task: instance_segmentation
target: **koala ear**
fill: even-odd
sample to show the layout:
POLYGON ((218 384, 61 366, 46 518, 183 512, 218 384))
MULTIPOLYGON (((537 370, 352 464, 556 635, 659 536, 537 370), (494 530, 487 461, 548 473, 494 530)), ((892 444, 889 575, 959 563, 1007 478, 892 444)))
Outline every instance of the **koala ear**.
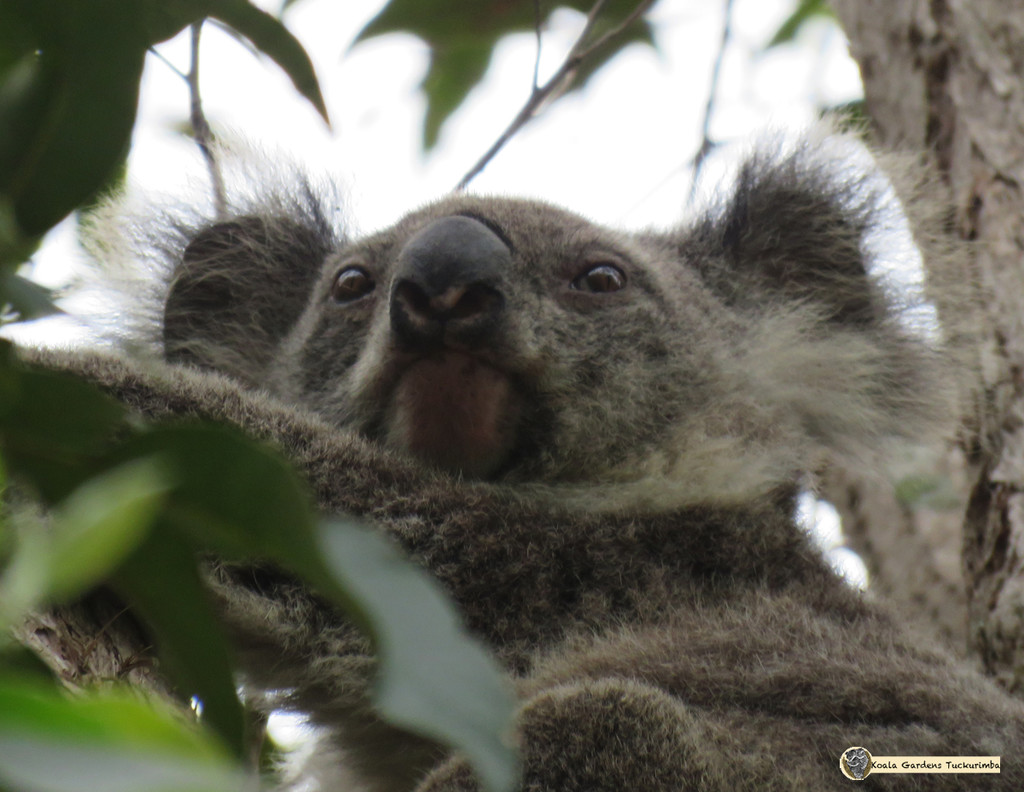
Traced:
POLYGON ((955 390, 942 368, 946 353, 940 343, 904 323, 901 313, 918 296, 883 287, 885 273, 868 272, 882 255, 897 261, 907 253, 911 219, 904 219, 893 188, 853 143, 840 139, 827 145, 810 139, 790 154, 755 154, 741 167, 730 193, 669 243, 681 266, 695 270, 704 285, 731 313, 736 331, 717 357, 721 415, 736 414, 726 423, 755 428, 736 458, 779 464, 781 447, 793 455, 780 470, 812 471, 827 457, 863 465, 865 471, 876 470, 894 441, 926 442, 944 430, 954 405, 955 390), (761 437, 772 437, 772 445, 761 446, 761 437))
POLYGON ((805 302, 820 307, 824 319, 842 324, 870 324, 881 318, 885 308, 865 267, 868 259, 865 242, 868 231, 878 228, 884 202, 884 189, 876 175, 852 172, 800 148, 794 153, 782 158, 761 154, 752 156, 741 167, 731 194, 722 205, 708 212, 694 230, 703 254, 690 258, 703 274, 706 284, 732 305, 756 308, 767 296, 805 302))
POLYGON ((220 371, 255 385, 282 339, 301 314, 324 259, 336 245, 333 234, 321 224, 305 224, 286 217, 243 216, 208 227, 193 235, 172 275, 164 310, 163 339, 165 356, 168 360, 220 371))

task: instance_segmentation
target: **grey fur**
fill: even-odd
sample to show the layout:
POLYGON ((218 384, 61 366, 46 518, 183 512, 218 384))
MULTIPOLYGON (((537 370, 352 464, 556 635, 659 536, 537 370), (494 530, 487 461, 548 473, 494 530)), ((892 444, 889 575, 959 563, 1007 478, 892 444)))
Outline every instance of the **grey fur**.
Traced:
MULTIPOLYGON (((905 633, 883 608, 868 603, 828 569, 792 517, 795 484, 834 455, 871 464, 892 437, 916 439, 948 409, 934 348, 902 327, 870 268, 867 239, 889 212, 885 188, 828 160, 809 142, 788 156, 750 159, 732 192, 698 220, 670 233, 620 234, 539 202, 467 196, 448 197, 365 239, 344 245, 315 209, 283 216, 258 210, 194 231, 171 276, 165 333, 169 357, 191 365, 141 367, 114 358, 42 356, 44 364, 74 370, 153 418, 191 413, 234 423, 282 448, 309 478, 323 510, 369 516, 450 590, 467 623, 504 662, 522 698, 518 729, 528 790, 845 790, 838 759, 849 746, 863 746, 876 755, 1003 755, 1002 775, 888 776, 886 785, 900 789, 1024 789, 1024 709, 978 675, 905 633), (331 295, 339 271, 357 270, 340 303, 331 295)), ((211 582, 244 657, 248 684, 272 705, 304 711, 326 731, 316 771, 337 757, 366 789, 434 792, 476 789, 464 763, 433 745, 377 723, 365 697, 372 661, 358 633, 299 585, 272 572, 223 567, 211 582)))

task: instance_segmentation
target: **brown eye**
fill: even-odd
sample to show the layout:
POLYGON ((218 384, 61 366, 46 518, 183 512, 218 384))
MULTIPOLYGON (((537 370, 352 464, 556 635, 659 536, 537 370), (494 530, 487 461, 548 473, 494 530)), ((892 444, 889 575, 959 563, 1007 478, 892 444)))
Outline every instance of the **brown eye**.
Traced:
POLYGON ((372 292, 375 287, 375 282, 366 270, 359 266, 348 266, 341 270, 336 277, 331 289, 331 296, 334 301, 341 303, 352 302, 372 292))
POLYGON ((623 272, 615 266, 608 264, 602 264, 587 269, 575 278, 570 285, 572 289, 594 293, 608 293, 621 290, 626 285, 626 279, 623 272))

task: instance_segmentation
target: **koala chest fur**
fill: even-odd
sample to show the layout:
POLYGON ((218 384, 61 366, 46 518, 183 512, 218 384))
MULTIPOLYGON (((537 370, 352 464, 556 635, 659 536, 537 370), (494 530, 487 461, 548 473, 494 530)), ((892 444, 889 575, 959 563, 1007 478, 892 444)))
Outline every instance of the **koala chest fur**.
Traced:
MULTIPOLYGON (((235 423, 281 447, 306 474, 323 510, 369 517, 447 587, 469 626, 504 662, 523 702, 516 727, 529 791, 845 789, 837 764, 844 749, 860 745, 884 755, 1024 755, 1024 712, 984 680, 904 635, 892 617, 847 588, 824 564, 793 519, 793 495, 802 477, 834 458, 871 464, 893 439, 913 439, 942 415, 936 352, 902 325, 874 275, 868 239, 890 212, 889 189, 824 158, 811 142, 782 157, 753 156, 741 169, 734 188, 699 218, 672 231, 615 232, 542 202, 458 195, 437 202, 364 239, 349 239, 328 224, 321 205, 307 189, 258 200, 213 223, 175 221, 167 291, 160 342, 176 372, 163 385, 91 364, 77 370, 149 415, 189 412, 235 423)), ((476 789, 471 773, 457 757, 376 723, 366 704, 366 645, 346 622, 294 582, 225 569, 212 582, 258 689, 288 692, 283 701, 325 728, 317 788, 332 788, 325 765, 339 753, 364 789, 433 792, 476 789), (395 751, 416 759, 389 770, 395 751)), ((932 776, 928 789, 1020 789, 1024 778, 1019 760, 998 776, 932 776)), ((919 789, 919 776, 893 776, 892 788, 919 789)))

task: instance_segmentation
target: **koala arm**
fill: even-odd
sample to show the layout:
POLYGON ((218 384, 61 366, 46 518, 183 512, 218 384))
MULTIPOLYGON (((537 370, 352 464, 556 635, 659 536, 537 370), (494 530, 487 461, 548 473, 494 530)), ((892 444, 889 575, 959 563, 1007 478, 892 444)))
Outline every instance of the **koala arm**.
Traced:
MULTIPOLYGON (((643 778, 643 789, 653 792, 678 792, 686 789, 713 792, 736 789, 729 775, 719 771, 727 766, 725 754, 708 739, 710 730, 728 746, 727 734, 702 722, 682 703, 655 687, 623 679, 607 678, 550 687, 525 700, 518 713, 519 746, 524 764, 522 788, 573 792, 600 789, 636 789, 638 780, 643 778)), ((456 756, 432 771, 417 788, 415 792, 478 792, 479 788, 467 763, 456 756)))
MULTIPOLYGON (((370 518, 439 578, 456 600, 471 629, 490 643, 519 681, 522 702, 517 723, 527 782, 571 792, 600 788, 635 788, 638 777, 651 789, 828 788, 835 756, 850 744, 853 724, 819 711, 793 712, 796 703, 759 677, 760 662, 779 648, 738 661, 738 647, 750 649, 750 631, 790 613, 800 614, 790 646, 801 655, 820 638, 822 623, 865 621, 865 605, 842 588, 777 505, 733 510, 692 509, 663 514, 571 513, 543 501, 514 497, 498 484, 459 484, 221 377, 163 364, 146 365, 94 354, 27 352, 29 362, 91 381, 136 412, 153 419, 200 417, 233 424, 281 449, 308 478, 324 512, 344 511, 370 518), (690 668, 685 658, 703 656, 689 644, 718 618, 707 608, 710 585, 716 600, 736 602, 744 590, 767 605, 782 588, 797 592, 806 609, 785 604, 757 619, 751 607, 725 608, 741 623, 723 623, 721 661, 690 668), (649 625, 668 647, 660 658, 651 639, 639 642, 638 655, 589 645, 567 655, 567 637, 607 634, 616 624, 649 625), (790 763, 785 774, 747 758, 803 751, 809 740, 820 746, 827 721, 831 754, 813 762, 790 763), (694 625, 668 625, 669 614, 693 614, 694 625), (722 691, 736 691, 737 704, 724 705, 722 691), (547 650, 555 660, 537 659, 547 650)), ((271 570, 217 566, 208 578, 236 640, 251 689, 270 692, 265 706, 295 708, 332 730, 332 740, 360 776, 386 780, 382 789, 410 789, 423 776, 418 792, 468 792, 476 789, 468 768, 456 757, 441 764, 440 747, 388 727, 375 718, 366 695, 374 666, 368 645, 347 621, 300 585, 271 570), (393 776, 388 757, 410 756, 402 777, 393 776)), ((870 727, 879 745, 899 736, 908 753, 948 753, 946 744, 920 746, 920 732, 934 733, 930 721, 912 708, 870 727)), ((954 747, 967 754, 998 753, 973 734, 954 747)), ((891 629, 868 617, 863 629, 891 642, 891 629)), ((833 635, 819 647, 821 658, 836 654, 843 636, 833 635)), ((921 662, 908 657, 897 661, 911 671, 921 662)), ((954 712, 955 697, 932 709, 954 712)), ((995 696, 964 697, 994 706, 995 696)), ((849 687, 855 703, 865 686, 849 687)), ((899 698, 905 686, 886 686, 899 698)), ((873 668, 871 656, 855 667, 873 668)), ((943 722, 936 733, 955 733, 943 722)))
POLYGON ((429 482, 432 478, 427 472, 358 438, 354 434, 327 425, 313 415, 288 406, 221 375, 155 361, 133 361, 118 356, 92 352, 22 349, 21 358, 31 365, 66 373, 94 384, 135 413, 152 420, 205 419, 236 426, 253 437, 270 443, 291 460, 314 486, 323 512, 345 511, 363 513, 360 501, 372 502, 370 493, 354 493, 360 481, 368 477, 375 492, 385 498, 399 490, 410 492, 418 481, 429 482), (341 476, 347 461, 358 466, 361 476, 341 476))
MULTIPOLYGON (((693 509, 687 512, 642 514, 570 510, 544 497, 519 497, 501 484, 463 483, 367 442, 345 430, 327 426, 316 417, 274 401, 221 376, 161 363, 144 364, 106 355, 35 350, 23 354, 29 363, 89 380, 139 414, 155 420, 205 418, 232 424, 280 449, 309 481, 322 513, 348 513, 371 520, 439 579, 456 601, 470 629, 485 640, 513 669, 526 669, 534 651, 560 642, 567 633, 615 620, 632 619, 673 607, 675 597, 687 596, 665 582, 685 576, 720 576, 741 570, 742 584, 762 582, 780 586, 805 579, 832 589, 832 579, 815 552, 770 503, 764 509, 693 509), (762 525, 757 543, 750 542, 749 526, 762 525)), ((282 599, 297 603, 296 624, 326 609, 288 589, 282 599)), ((300 634, 313 641, 320 627, 291 636, 286 645, 300 645, 300 634)), ((266 607, 274 607, 275 590, 266 595, 266 607)), ((258 618, 251 626, 254 637, 261 636, 258 618)))

